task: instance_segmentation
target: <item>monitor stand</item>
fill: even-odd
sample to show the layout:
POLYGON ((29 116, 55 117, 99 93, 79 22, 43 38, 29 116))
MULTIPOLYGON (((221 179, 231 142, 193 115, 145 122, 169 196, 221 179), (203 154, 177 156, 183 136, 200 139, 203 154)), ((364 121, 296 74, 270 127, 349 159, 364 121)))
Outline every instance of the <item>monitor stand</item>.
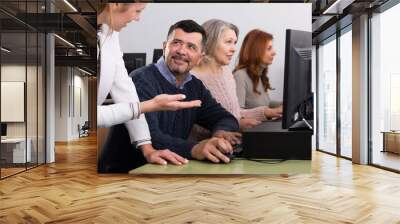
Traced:
POLYGON ((313 123, 312 121, 308 121, 303 118, 302 120, 295 122, 291 127, 290 126, 288 130, 290 131, 297 130, 313 130, 312 123, 313 123))

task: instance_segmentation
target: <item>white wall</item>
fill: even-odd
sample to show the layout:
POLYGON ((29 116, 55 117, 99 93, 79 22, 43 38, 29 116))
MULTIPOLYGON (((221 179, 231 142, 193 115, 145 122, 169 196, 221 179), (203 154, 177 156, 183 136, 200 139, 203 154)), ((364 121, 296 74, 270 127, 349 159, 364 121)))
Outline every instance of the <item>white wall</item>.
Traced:
POLYGON ((68 86, 69 82, 68 78, 68 67, 56 67, 55 70, 55 127, 55 141, 66 141, 68 138, 68 127, 67 123, 68 113, 68 86))
POLYGON ((143 13, 140 22, 130 23, 120 34, 121 50, 126 53, 134 53, 147 52, 147 57, 146 62, 148 64, 152 62, 153 52, 153 48, 162 48, 162 42, 165 41, 168 30, 170 26, 180 20, 187 19, 192 19, 201 24, 207 20, 215 18, 224 20, 235 24, 240 30, 237 47, 237 51, 230 66, 233 68, 244 36, 251 30, 256 28, 261 29, 274 35, 274 47, 277 53, 274 63, 270 68, 269 72, 271 84, 276 90, 269 93, 274 100, 283 100, 283 82, 285 42, 285 30, 289 28, 308 31, 311 31, 311 3, 292 3, 288 4, 268 3, 165 3, 148 3, 143 13))
MULTIPOLYGON (((16 64, 6 64, 1 66, 1 80, 7 82, 26 82, 26 74, 36 73, 36 67, 32 66, 28 66, 16 64)), ((25 135, 26 121, 22 122, 7 122, 7 137, 24 137, 25 135)), ((33 92, 27 91, 27 102, 28 104, 33 101, 36 97, 36 88, 33 92)), ((29 122, 36 121, 36 114, 28 113, 27 116, 29 122)), ((28 125, 28 138, 32 130, 32 127, 35 131, 37 126, 28 125)), ((10 108, 1 108, 1 110, 10 110, 10 108)), ((34 105, 35 109, 38 105, 34 105)), ((24 108, 21 109, 24 111, 24 108)))
MULTIPOLYGON (((3 107, 0 107, 3 115, 4 112, 11 113, 20 113, 23 117, 26 111, 26 119, 22 119, 22 122, 7 122, 7 137, 14 138, 24 138, 25 134, 29 140, 30 138, 31 157, 32 161, 36 161, 37 157, 39 163, 43 163, 45 158, 44 153, 45 148, 44 135, 45 134, 44 127, 45 124, 43 108, 44 110, 44 93, 45 93, 43 80, 44 76, 41 66, 37 66, 16 64, 2 64, 1 69, 1 74, 2 86, 3 88, 3 81, 8 82, 24 82, 26 89, 26 100, 24 95, 20 98, 21 102, 15 102, 21 104, 19 108, 8 106, 5 107, 2 102, 3 107)), ((1 98, 8 97, 8 95, 17 93, 3 92, 6 89, 2 89, 2 94, 1 98)), ((19 94, 24 93, 24 89, 20 89, 19 94)))
POLYGON ((67 141, 79 138, 78 137, 78 124, 83 125, 88 119, 88 78, 81 75, 84 75, 77 69, 69 67, 56 67, 55 100, 55 127, 56 125, 55 141, 67 141), (82 113, 80 115, 79 107, 81 105, 82 113))
POLYGON ((88 121, 88 80, 87 76, 82 76, 82 73, 75 69, 74 74, 74 80, 73 84, 74 96, 73 95, 74 100, 73 105, 74 103, 74 113, 72 113, 73 117, 72 122, 72 127, 73 127, 71 131, 72 135, 75 138, 79 136, 78 129, 77 130, 78 123, 81 127, 83 125, 85 121, 88 121))

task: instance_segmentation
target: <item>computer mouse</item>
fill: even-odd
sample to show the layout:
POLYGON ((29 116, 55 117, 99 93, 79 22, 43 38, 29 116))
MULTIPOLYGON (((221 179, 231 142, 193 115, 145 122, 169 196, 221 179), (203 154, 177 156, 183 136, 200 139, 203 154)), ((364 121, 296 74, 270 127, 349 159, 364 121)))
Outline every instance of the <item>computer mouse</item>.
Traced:
POLYGON ((233 152, 231 153, 224 153, 225 156, 229 158, 230 162, 231 161, 235 158, 235 154, 233 152))
POLYGON ((234 144, 233 146, 232 144, 233 150, 233 154, 236 156, 238 156, 242 153, 243 149, 241 144, 234 144))
POLYGON ((240 144, 234 144, 233 146, 232 144, 233 150, 231 153, 224 153, 224 155, 228 157, 231 160, 240 155, 242 151, 242 145, 240 144))

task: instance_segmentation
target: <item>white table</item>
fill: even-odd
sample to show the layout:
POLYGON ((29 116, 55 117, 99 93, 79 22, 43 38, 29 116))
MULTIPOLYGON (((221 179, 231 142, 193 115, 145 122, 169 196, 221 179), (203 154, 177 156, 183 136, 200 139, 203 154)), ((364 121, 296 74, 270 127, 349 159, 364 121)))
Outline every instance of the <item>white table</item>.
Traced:
POLYGON ((381 152, 390 152, 398 154, 400 154, 400 131, 384 131, 380 133, 383 133, 383 151, 381 152))
POLYGON ((1 139, 2 151, 4 152, 11 149, 8 147, 11 147, 12 153, 12 163, 20 163, 31 162, 31 148, 32 142, 30 138, 27 138, 25 142, 25 138, 7 138, 5 139, 1 139), (28 143, 25 152, 25 148, 26 142, 28 143))

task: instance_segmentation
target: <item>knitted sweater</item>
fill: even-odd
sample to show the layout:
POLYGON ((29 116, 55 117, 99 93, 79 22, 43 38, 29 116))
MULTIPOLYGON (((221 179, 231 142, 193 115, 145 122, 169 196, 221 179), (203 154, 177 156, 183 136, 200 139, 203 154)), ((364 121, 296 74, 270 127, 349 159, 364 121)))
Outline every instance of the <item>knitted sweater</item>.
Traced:
POLYGON ((234 79, 233 75, 228 66, 223 66, 223 72, 221 75, 200 73, 193 73, 193 75, 200 79, 210 92, 217 102, 221 104, 225 109, 233 114, 237 119, 244 118, 252 118, 261 121, 267 120, 264 114, 265 107, 263 106, 258 107, 249 109, 240 108, 239 102, 238 98, 236 94, 236 83, 234 79))
POLYGON ((246 70, 246 68, 243 68, 234 72, 234 77, 236 84, 236 91, 240 107, 245 108, 254 108, 263 107, 267 106, 272 108, 280 106, 282 103, 278 101, 272 101, 267 91, 266 93, 260 80, 256 89, 261 93, 259 95, 253 91, 253 83, 246 70))
POLYGON ((186 83, 182 89, 177 88, 166 80, 159 71, 155 65, 150 65, 134 71, 130 74, 136 86, 139 97, 141 101, 149 100, 160 94, 185 94, 187 101, 200 99, 202 103, 200 107, 196 108, 184 109, 176 111, 166 111, 146 113, 145 115, 148 123, 152 139, 153 147, 157 149, 168 149, 186 158, 191 158, 191 149, 198 143, 187 139, 194 124, 197 124, 213 132, 218 130, 233 131, 238 131, 239 127, 238 123, 234 116, 223 108, 211 95, 200 80, 195 77, 190 81, 186 83))

